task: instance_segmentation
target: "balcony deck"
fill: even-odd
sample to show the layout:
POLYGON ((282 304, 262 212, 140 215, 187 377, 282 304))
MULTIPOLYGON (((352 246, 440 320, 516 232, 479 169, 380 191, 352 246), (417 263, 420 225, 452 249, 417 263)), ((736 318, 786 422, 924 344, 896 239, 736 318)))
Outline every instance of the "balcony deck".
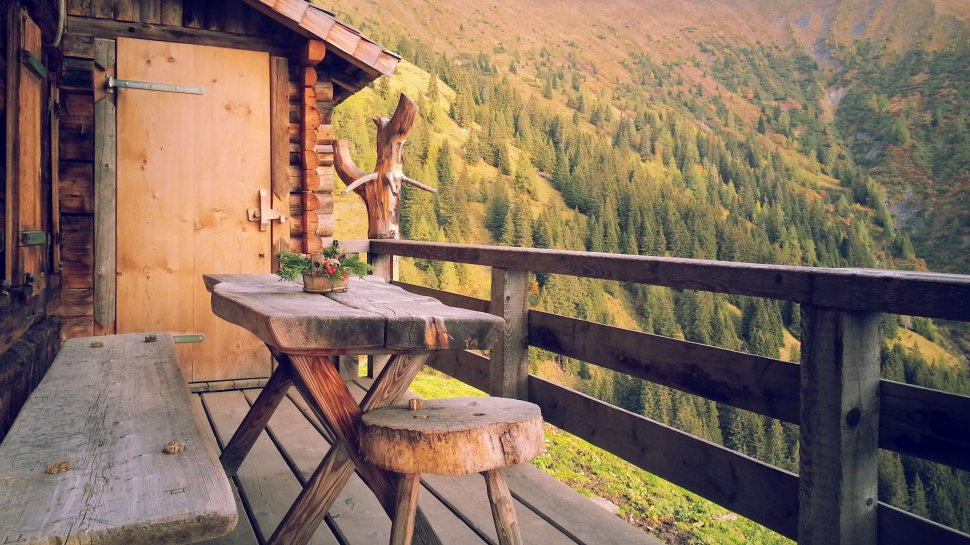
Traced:
MULTIPOLYGON (((296 391, 292 390, 284 400, 233 480, 241 520, 234 533, 207 545, 258 545, 266 542, 305 482, 330 447, 330 439, 296 391)), ((506 475, 514 497, 525 543, 534 545, 653 544, 658 542, 530 464, 508 468, 506 475)), ((425 475, 419 503, 444 544, 492 544, 497 542, 482 477, 478 475, 455 477, 425 475)), ((389 542, 390 520, 362 481, 355 475, 309 543, 324 545, 383 545, 389 542)), ((213 392, 202 392, 192 396, 195 409, 211 431, 210 436, 222 449, 260 392, 259 387, 213 392)), ((354 381, 353 390, 361 399, 370 383, 368 378, 354 381)))

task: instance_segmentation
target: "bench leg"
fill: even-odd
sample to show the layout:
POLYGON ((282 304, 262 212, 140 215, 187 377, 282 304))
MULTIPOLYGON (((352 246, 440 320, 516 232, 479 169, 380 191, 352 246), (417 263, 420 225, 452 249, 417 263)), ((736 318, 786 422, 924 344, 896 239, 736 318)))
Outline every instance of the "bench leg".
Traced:
POLYGON ((498 469, 484 472, 491 509, 500 545, 523 545, 511 494, 503 475, 498 469))
POLYGON ((411 545, 414 529, 415 519, 417 508, 418 495, 420 487, 420 474, 405 474, 400 481, 396 501, 396 511, 392 521, 390 545, 411 545))
POLYGON ((227 475, 231 476, 235 475, 238 469, 287 392, 292 382, 287 369, 282 366, 278 366, 260 393, 255 402, 223 451, 220 460, 227 475))

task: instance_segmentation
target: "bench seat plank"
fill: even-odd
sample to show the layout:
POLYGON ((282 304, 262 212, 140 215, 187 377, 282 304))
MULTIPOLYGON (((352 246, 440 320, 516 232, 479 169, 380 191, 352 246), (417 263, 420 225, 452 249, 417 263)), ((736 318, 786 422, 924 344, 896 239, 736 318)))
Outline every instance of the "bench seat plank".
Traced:
POLYGON ((227 534, 236 525, 237 513, 232 491, 212 446, 203 438, 191 412, 191 398, 176 361, 172 336, 158 333, 156 342, 145 342, 145 333, 67 340, 48 373, 24 407, 0 448, 0 544, 68 544, 191 543, 227 534), (67 461, 71 467, 63 473, 47 474, 49 463, 67 461), (175 455, 163 453, 165 444, 184 442, 184 451, 175 455))

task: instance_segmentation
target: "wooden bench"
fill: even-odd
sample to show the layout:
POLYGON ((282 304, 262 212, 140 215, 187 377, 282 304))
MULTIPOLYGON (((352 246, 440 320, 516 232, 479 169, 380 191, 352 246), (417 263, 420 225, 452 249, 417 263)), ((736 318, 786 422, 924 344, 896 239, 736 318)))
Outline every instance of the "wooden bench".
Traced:
POLYGON ((188 390, 177 363, 172 336, 160 333, 81 338, 67 341, 43 381, 28 400, 0 448, 0 544, 72 544, 192 543, 227 534, 236 526, 237 514, 232 490, 212 445, 203 438, 188 390))

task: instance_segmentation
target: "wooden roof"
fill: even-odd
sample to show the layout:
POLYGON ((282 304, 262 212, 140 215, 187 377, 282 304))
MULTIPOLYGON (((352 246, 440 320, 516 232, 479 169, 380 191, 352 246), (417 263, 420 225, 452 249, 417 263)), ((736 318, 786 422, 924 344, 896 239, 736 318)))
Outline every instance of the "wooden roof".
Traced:
POLYGON ((302 0, 241 0, 245 3, 255 8, 286 27, 308 38, 316 38, 325 42, 328 53, 332 53, 342 58, 366 74, 367 78, 358 88, 359 81, 336 82, 349 90, 352 85, 357 90, 382 75, 389 75, 393 73, 400 57, 362 34, 356 29, 336 19, 333 13, 302 0))

